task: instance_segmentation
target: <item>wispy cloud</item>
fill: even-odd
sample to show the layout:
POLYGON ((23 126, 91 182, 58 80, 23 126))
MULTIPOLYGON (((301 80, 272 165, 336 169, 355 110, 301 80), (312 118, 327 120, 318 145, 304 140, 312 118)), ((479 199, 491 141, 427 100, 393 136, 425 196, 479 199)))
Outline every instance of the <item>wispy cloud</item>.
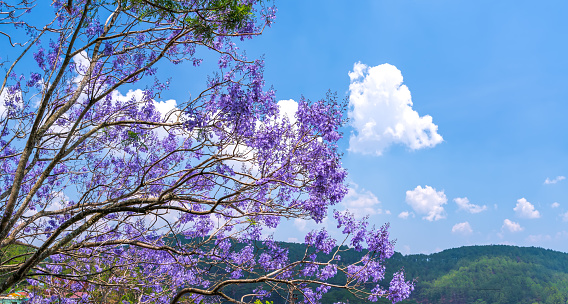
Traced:
POLYGON ((404 219, 409 219, 407 218, 411 215, 413 215, 413 214, 407 211, 405 211, 401 212, 398 216, 399 218, 404 219))
POLYGON ((438 132, 438 126, 434 124, 431 116, 427 115, 421 117, 412 107, 413 105, 410 92, 407 86, 402 84, 403 80, 401 72, 395 66, 387 64, 371 67, 361 63, 355 63, 353 70, 349 75, 351 82, 349 89, 349 101, 351 108, 348 114, 355 132, 350 138, 349 151, 365 154, 381 155, 386 148, 393 144, 402 144, 413 150, 435 146, 444 140, 438 132))
POLYGON ((473 204, 470 203, 467 197, 461 198, 460 199, 459 197, 454 199, 454 202, 458 205, 459 209, 464 210, 470 213, 479 213, 488 209, 486 205, 481 206, 473 204))
POLYGON ((568 222, 568 212, 566 212, 561 214, 560 214, 562 218, 562 219, 564 222, 568 222))
POLYGON ((510 232, 519 232, 524 230, 524 228, 519 225, 521 224, 512 221, 508 219, 505 219, 503 223, 502 230, 506 230, 510 232))
POLYGON ((355 184, 351 184, 351 186, 348 190, 348 192, 343 201, 344 207, 356 216, 354 217, 361 218, 367 215, 372 215, 384 213, 382 209, 378 208, 380 206, 380 202, 376 196, 371 192, 364 189, 359 189, 359 186, 355 184))
POLYGON ((530 235, 525 239, 529 242, 534 243, 539 243, 545 241, 549 241, 553 238, 550 235, 546 234, 547 235, 540 234, 538 235, 530 235))
POLYGON ((566 177, 564 176, 557 176, 557 177, 551 180, 552 179, 546 178, 546 181, 545 179, 544 184, 555 184, 561 181, 566 179, 566 177))
POLYGON ((459 223, 454 225, 452 228, 452 233, 457 234, 465 235, 469 235, 473 233, 473 231, 469 223, 467 221, 465 222, 459 223))
POLYGON ((565 241, 568 237, 568 232, 564 230, 556 233, 554 235, 548 234, 529 235, 526 239, 528 242, 537 243, 554 242, 558 242, 565 241))

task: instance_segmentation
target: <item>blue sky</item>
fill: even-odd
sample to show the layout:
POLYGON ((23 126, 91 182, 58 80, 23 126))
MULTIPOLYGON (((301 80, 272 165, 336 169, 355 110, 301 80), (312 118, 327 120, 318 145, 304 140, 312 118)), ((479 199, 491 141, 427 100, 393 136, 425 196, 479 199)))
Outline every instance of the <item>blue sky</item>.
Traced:
MULTIPOLYGON (((259 37, 239 44, 251 58, 265 57, 265 78, 268 86, 275 86, 277 100, 322 99, 329 89, 351 103, 352 123, 344 128, 345 137, 341 144, 344 166, 349 172, 350 192, 343 204, 335 207, 340 210, 348 208, 361 216, 368 213, 372 223, 378 226, 390 221, 392 237, 397 239, 396 250, 405 253, 428 253, 459 246, 482 244, 512 244, 522 246, 538 246, 568 252, 568 180, 558 179, 556 183, 544 183, 568 175, 568 139, 567 135, 568 100, 568 43, 565 38, 568 28, 568 3, 561 1, 518 1, 396 0, 359 0, 355 4, 342 1, 309 1, 288 0, 275 2, 278 8, 276 23, 259 37), (384 137, 390 127, 394 130, 397 124, 405 127, 397 136, 384 137), (375 125, 366 136, 361 136, 364 126, 372 121, 375 125), (352 135, 359 138, 357 145, 349 142, 352 135), (361 72, 350 75, 357 64, 361 72), (389 92, 389 98, 381 97, 381 92, 389 92), (413 105, 408 107, 408 91, 413 105), (426 140, 420 143, 417 139, 420 135, 426 140)), ((163 99, 186 100, 189 94, 195 96, 204 85, 206 77, 217 65, 216 57, 206 57, 202 67, 170 66, 160 70, 161 76, 172 77, 171 92, 163 99)), ((292 220, 271 231, 278 240, 299 241, 315 224, 292 220)), ((334 221, 329 219, 322 225, 334 231, 334 221)))
MULTIPOLYGON (((568 1, 522 1, 396 0, 322 1, 276 0, 278 10, 276 22, 259 37, 240 44, 250 58, 265 57, 266 83, 275 87, 278 100, 322 99, 329 89, 351 103, 351 124, 343 129, 345 136, 341 143, 344 167, 349 171, 350 193, 339 209, 349 208, 359 215, 368 214, 372 223, 378 226, 390 221, 392 237, 398 239, 396 250, 405 253, 428 253, 459 246, 482 244, 512 244, 522 246, 537 246, 568 252, 568 178, 568 125, 568 56, 568 1), (397 136, 388 136, 390 127, 397 136), (404 127, 396 133, 396 124, 404 127), (412 105, 407 104, 410 93, 412 105)), ((160 70, 161 76, 173 76, 170 93, 164 99, 186 100, 189 92, 195 96, 217 64, 216 58, 206 57, 202 67, 173 66, 160 70)), ((285 223, 272 233, 280 240, 299 240, 315 225, 300 221, 285 223)), ((323 224, 333 231, 332 219, 323 224)))
MULTIPOLYGON (((353 189, 346 205, 373 212, 369 219, 377 225, 390 221, 392 237, 397 238, 397 250, 406 253, 427 253, 458 246, 478 244, 511 244, 523 246, 537 246, 568 252, 568 223, 563 216, 568 210, 568 179, 546 184, 546 180, 568 175, 567 102, 568 61, 567 57, 568 3, 561 1, 402 1, 374 1, 348 3, 344 1, 278 1, 277 22, 261 36, 246 43, 245 47, 250 57, 265 55, 267 83, 276 87, 278 99, 323 98, 327 90, 337 92, 340 98, 351 97, 349 73, 359 61, 370 68, 388 63, 399 70, 412 97, 412 109, 421 117, 429 115, 443 141, 421 149, 412 149, 412 134, 407 141, 370 141, 355 152, 349 141, 351 134, 360 134, 351 126, 346 127, 342 147, 345 153, 344 162, 353 189), (372 154, 385 145, 381 155, 372 154), (406 220, 400 217, 402 212, 409 212, 406 220), (461 197, 462 209, 455 201, 461 197)), ((371 99, 374 88, 370 85, 364 89, 369 94, 367 102, 378 106, 366 110, 362 123, 385 120, 391 112, 384 105, 392 99, 371 99)), ((372 75, 392 80, 394 73, 378 68, 372 75)), ((410 128, 420 120, 394 121, 410 128)), ((292 230, 285 229, 274 234, 285 240, 292 230)), ((374 135, 386 130, 376 127, 374 135)))

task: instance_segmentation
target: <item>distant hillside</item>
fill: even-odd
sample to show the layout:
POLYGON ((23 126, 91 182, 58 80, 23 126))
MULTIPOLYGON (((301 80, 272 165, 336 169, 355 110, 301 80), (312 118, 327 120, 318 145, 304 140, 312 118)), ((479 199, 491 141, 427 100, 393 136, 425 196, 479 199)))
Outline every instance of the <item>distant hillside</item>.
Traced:
MULTIPOLYGON (((474 246, 451 249, 428 255, 421 254, 404 256, 397 252, 387 263, 387 274, 384 282, 386 289, 394 271, 404 268, 407 278, 417 278, 416 289, 410 299, 401 303, 430 303, 501 304, 568 303, 568 254, 540 248, 497 245, 490 246, 474 246)), ((343 290, 332 290, 322 298, 322 303, 347 302, 351 304, 370 303, 364 300, 357 299, 343 290)), ((342 261, 349 263, 358 260, 362 254, 352 250, 342 253, 342 261)), ((303 254, 304 246, 297 244, 285 243, 281 245, 288 247, 291 255, 303 254)), ((282 299, 274 298, 274 303, 282 303, 282 299)), ((378 303, 389 303, 387 300, 378 303)))
POLYGON ((388 262, 387 269, 392 271, 404 267, 407 276, 417 278, 417 288, 411 298, 420 303, 529 303, 567 303, 568 297, 568 254, 540 248, 493 245, 491 246, 475 246, 452 249, 429 255, 413 255, 403 256, 397 252, 388 262))
MULTIPOLYGON (((568 303, 568 254, 540 248, 497 245, 489 246, 471 246, 445 250, 438 253, 427 255, 421 254, 404 256, 398 252, 386 262, 387 273, 383 284, 386 289, 394 271, 404 268, 407 278, 416 278, 416 289, 409 300, 400 303, 428 304, 432 303, 481 304, 564 304, 568 303)), ((356 298, 345 291, 332 289, 322 298, 322 303, 347 302, 351 304, 369 303, 368 301, 356 298)), ((297 260, 306 253, 304 245, 292 243, 281 243, 281 247, 288 247, 290 260, 297 260)), ((342 262, 350 264, 358 261, 364 253, 350 250, 341 253, 342 262)), ((230 286, 224 291, 233 296, 239 296, 250 291, 251 286, 230 286)), ((27 251, 20 246, 12 246, 8 251, 0 253, 0 261, 27 251)), ((275 293, 270 299, 276 304, 285 302, 275 293)), ((343 277, 331 279, 338 283, 343 282, 343 277)), ((244 244, 234 244, 236 250, 244 244)), ((384 299, 378 303, 390 303, 384 299)), ((321 255, 322 260, 330 258, 321 255)))

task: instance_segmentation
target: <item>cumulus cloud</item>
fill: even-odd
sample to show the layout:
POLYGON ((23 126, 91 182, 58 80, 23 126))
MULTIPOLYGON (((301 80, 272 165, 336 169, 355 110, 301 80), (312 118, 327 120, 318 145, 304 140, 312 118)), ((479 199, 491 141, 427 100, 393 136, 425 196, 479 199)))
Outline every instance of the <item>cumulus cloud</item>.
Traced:
POLYGON ((429 221, 433 221, 445 218, 445 212, 443 205, 447 203, 447 198, 443 191, 436 191, 436 189, 426 185, 425 188, 418 186, 413 190, 406 191, 406 201, 413 209, 413 210, 419 214, 426 214, 423 218, 429 221))
POLYGON ((515 208, 513 209, 519 217, 523 218, 527 218, 531 219, 540 218, 540 214, 538 210, 535 210, 535 209, 534 205, 529 202, 524 198, 522 198, 517 200, 517 203, 515 208))
POLYGON ((452 233, 457 234, 466 235, 470 235, 473 231, 469 223, 467 221, 465 222, 459 223, 454 225, 452 228, 452 233))
POLYGON ((561 216, 563 221, 566 222, 568 222, 568 212, 564 213, 561 213, 560 216, 561 216))
POLYGON ((551 208, 557 208, 561 205, 557 202, 555 202, 551 204, 551 208))
POLYGON ((552 179, 546 178, 546 181, 545 179, 544 184, 554 184, 558 183, 558 182, 563 180, 567 178, 564 176, 557 176, 557 177, 551 180, 552 179))
MULTIPOLYGON (((182 112, 178 107, 176 100, 170 99, 169 100, 161 101, 151 100, 155 108, 160 114, 163 121, 169 123, 175 123, 182 119, 187 119, 182 112)), ((134 100, 138 103, 138 107, 143 107, 145 103, 145 98, 144 91, 140 89, 133 90, 128 90, 125 95, 117 90, 112 92, 112 98, 117 101, 124 102, 134 100)), ((160 127, 155 129, 159 138, 165 138, 172 131, 168 128, 164 127, 160 127)))
POLYGON ((503 223, 502 230, 506 230, 510 232, 519 232, 524 230, 525 229, 521 227, 519 223, 514 222, 508 219, 505 219, 503 223))
POLYGON ((5 103, 8 98, 8 94, 6 90, 4 90, 0 92, 0 119, 4 118, 6 110, 5 103))
POLYGON ((411 213, 407 211, 404 211, 402 212, 397 216, 402 219, 407 219, 411 214, 411 213))
POLYGON ((7 103, 11 103, 12 105, 16 107, 17 108, 12 110, 18 110, 22 108, 23 106, 23 97, 22 92, 21 90, 17 90, 11 93, 6 89, 5 89, 0 92, 0 119, 1 119, 5 118, 7 113, 9 110, 6 106, 7 103))
POLYGON ((75 66, 75 70, 78 75, 72 80, 76 83, 79 83, 82 79, 87 73, 88 69, 91 64, 91 60, 88 55, 89 54, 85 51, 81 51, 81 52, 75 55, 72 59, 74 62, 75 66))
POLYGON ((470 203, 467 197, 461 198, 460 199, 459 197, 454 199, 454 202, 458 205, 459 209, 462 209, 470 213, 479 213, 488 209, 486 205, 481 206, 473 204, 470 203))
POLYGON ((380 202, 375 195, 371 192, 364 189, 359 190, 359 186, 353 183, 349 189, 347 194, 342 202, 346 209, 353 213, 356 218, 361 218, 367 215, 381 214, 383 209, 377 208, 380 204, 380 202))
MULTIPOLYGON (((167 119, 165 118, 175 111, 180 111, 177 107, 177 103, 175 100, 171 99, 169 100, 157 102, 153 102, 156 109, 161 115, 163 119, 167 119)), ((170 117, 167 118, 171 119, 170 117)))
POLYGON ((408 86, 402 84, 403 80, 402 74, 395 66, 387 64, 371 67, 361 63, 356 63, 349 75, 351 82, 349 88, 350 93, 349 100, 351 109, 348 114, 355 132, 350 138, 349 151, 365 154, 381 155, 386 148, 393 144, 402 144, 413 150, 435 146, 443 141, 442 136, 437 133, 439 127, 432 122, 432 117, 428 115, 421 116, 412 108, 413 104, 408 86))
POLYGON ((280 119, 284 118, 282 117, 287 117, 289 122, 293 125, 296 121, 295 115, 298 109, 298 103, 295 101, 291 99, 288 100, 281 100, 277 102, 279 109, 280 119))
MULTIPOLYGON (((139 103, 139 107, 143 107, 145 100, 144 91, 140 89, 136 89, 134 90, 130 90, 125 94, 123 94, 117 90, 112 92, 112 99, 122 102, 126 102, 132 100, 134 100, 139 103)), ((172 99, 164 101, 158 101, 152 100, 155 108, 161 114, 162 118, 166 118, 166 115, 170 116, 168 121, 172 121, 173 118, 170 114, 175 111, 176 112, 181 112, 177 107, 177 102, 172 99)))

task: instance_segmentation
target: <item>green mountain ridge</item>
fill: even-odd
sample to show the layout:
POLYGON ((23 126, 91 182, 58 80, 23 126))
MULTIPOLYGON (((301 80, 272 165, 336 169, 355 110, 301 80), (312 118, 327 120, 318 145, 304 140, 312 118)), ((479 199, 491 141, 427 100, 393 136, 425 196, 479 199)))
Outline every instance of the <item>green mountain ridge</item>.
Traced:
MULTIPOLYGON (((416 288, 410 298, 402 303, 411 304, 449 303, 500 304, 516 303, 523 304, 568 304, 568 253, 535 247, 522 247, 502 245, 486 245, 484 246, 471 246, 449 249, 436 253, 403 255, 397 252, 386 262, 386 276, 381 283, 386 290, 393 273, 403 268, 407 279, 416 279, 416 288)), ((332 289, 322 298, 322 303, 346 302, 350 304, 371 303, 364 299, 358 299, 344 290, 332 289)), ((350 264, 359 260, 366 253, 343 247, 341 255, 343 263, 350 264)), ((305 254, 305 245, 280 242, 281 247, 288 248, 290 259, 297 259, 305 254)), ((233 296, 241 295, 250 292, 251 285, 233 285, 224 290, 233 296)), ((25 248, 15 247, 0 256, 0 260, 5 260, 23 253, 25 248)), ((278 303, 285 303, 286 294, 273 294, 268 300, 278 303)), ((329 280, 334 283, 344 283, 344 277, 339 276, 329 280)), ((245 245, 236 243, 232 245, 237 250, 245 245)), ((330 257, 319 254, 318 259, 326 260, 330 257)), ((390 303, 387 299, 382 299, 377 303, 390 303)), ((259 245, 257 253, 263 252, 263 248, 259 245)))
POLYGON ((488 245, 486 246, 470 246, 451 249, 428 255, 420 254, 404 256, 397 252, 387 263, 387 271, 391 272, 403 267, 408 278, 416 278, 416 289, 410 300, 420 303, 538 303, 568 303, 568 254, 546 249, 534 247, 523 247, 500 245, 488 245))
MULTIPOLYGON (((401 302, 406 304, 417 303, 425 304, 442 303, 487 304, 491 303, 502 304, 516 303, 523 304, 561 304, 568 303, 568 253, 564 253, 536 247, 522 247, 502 245, 487 245, 485 246, 471 246, 449 249, 428 255, 422 254, 403 255, 397 252, 386 263, 387 272, 384 281, 380 283, 387 289, 393 273, 403 268, 407 279, 416 279, 416 289, 408 300, 401 302)), ((364 299, 358 299, 343 290, 331 289, 322 299, 322 303, 346 302, 350 304, 371 303, 364 299)), ((364 252, 358 252, 351 249, 341 253, 343 263, 352 263, 360 259, 364 252)), ((279 243, 284 247, 288 247, 291 257, 303 255, 305 248, 302 244, 288 243, 279 243)), ((275 303, 284 303, 283 299, 275 296, 270 298, 275 303)), ((330 279, 331 282, 341 283, 342 277, 330 279)), ((377 303, 391 303, 384 298, 377 303)), ((233 292, 241 292, 237 286, 233 292)), ((319 256, 323 261, 327 256, 319 256)))

